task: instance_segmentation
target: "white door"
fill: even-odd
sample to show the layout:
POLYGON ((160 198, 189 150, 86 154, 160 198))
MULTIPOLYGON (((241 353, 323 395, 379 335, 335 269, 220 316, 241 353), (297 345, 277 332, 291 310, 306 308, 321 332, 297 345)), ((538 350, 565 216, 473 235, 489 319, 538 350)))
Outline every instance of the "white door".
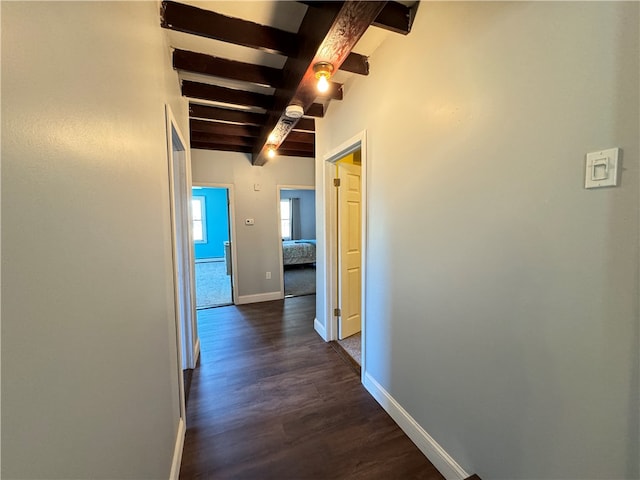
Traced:
POLYGON ((339 274, 338 284, 340 313, 339 318, 339 339, 343 339, 357 333, 361 330, 361 285, 362 274, 361 203, 361 166, 349 163, 337 163, 337 175, 339 179, 338 194, 338 252, 339 274))

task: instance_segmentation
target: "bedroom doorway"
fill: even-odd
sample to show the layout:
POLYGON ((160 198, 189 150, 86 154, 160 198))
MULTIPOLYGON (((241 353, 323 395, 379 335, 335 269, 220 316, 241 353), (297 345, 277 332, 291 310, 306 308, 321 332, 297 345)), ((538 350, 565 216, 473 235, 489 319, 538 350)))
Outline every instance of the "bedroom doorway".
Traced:
POLYGON ((298 296, 316 294, 316 263, 315 196, 315 187, 305 186, 278 186, 278 207, 279 231, 281 250, 280 256, 281 264, 281 293, 284 298, 298 296))
POLYGON ((194 185, 192 191, 193 234, 195 259, 194 263, 196 295, 196 310, 201 310, 235 304, 235 292, 233 252, 233 216, 231 212, 233 204, 233 191, 231 185, 194 185))

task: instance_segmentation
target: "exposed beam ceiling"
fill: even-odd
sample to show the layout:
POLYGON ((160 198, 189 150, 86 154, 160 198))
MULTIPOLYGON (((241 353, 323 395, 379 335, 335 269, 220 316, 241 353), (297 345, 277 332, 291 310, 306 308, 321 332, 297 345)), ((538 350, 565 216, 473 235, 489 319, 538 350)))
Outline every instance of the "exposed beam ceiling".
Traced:
POLYGON ((311 157, 315 155, 315 117, 322 117, 330 102, 343 99, 343 83, 355 74, 365 75, 369 73, 368 57, 388 33, 382 30, 405 34, 410 31, 417 5, 410 2, 333 1, 297 2, 278 0, 236 2, 184 0, 193 5, 167 0, 161 3, 161 26, 166 29, 172 51, 173 66, 181 80, 183 96, 189 98, 191 147, 250 154, 253 164, 265 164, 267 144, 278 146, 278 154, 311 157), (327 92, 321 95, 316 91, 313 67, 319 61, 331 62, 335 75, 327 92), (303 107, 304 117, 296 119, 285 116, 285 108, 292 103, 303 107), (367 32, 362 42, 358 43, 370 24, 381 28, 367 32), (363 50, 352 51, 356 45, 363 50))
MULTIPOLYGON (((223 15, 196 7, 167 0, 163 2, 162 27, 182 32, 256 49, 289 57, 296 55, 298 46, 304 42, 304 35, 299 35, 275 28, 236 18, 223 15)), ((366 57, 353 53, 354 58, 343 67, 349 72, 364 75, 368 75, 368 63, 366 57)), ((316 2, 320 4, 329 4, 338 2, 316 2)))

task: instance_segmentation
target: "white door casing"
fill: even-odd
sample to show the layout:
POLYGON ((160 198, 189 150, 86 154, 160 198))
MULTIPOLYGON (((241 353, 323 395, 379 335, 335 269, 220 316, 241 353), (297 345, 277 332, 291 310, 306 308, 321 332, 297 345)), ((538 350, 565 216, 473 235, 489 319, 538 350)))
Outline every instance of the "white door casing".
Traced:
POLYGON ((195 319, 195 302, 193 260, 193 252, 191 228, 190 201, 191 179, 189 151, 169 105, 165 106, 170 207, 172 236, 173 278, 175 313, 176 357, 176 367, 177 372, 179 412, 178 429, 169 479, 178 479, 186 429, 186 413, 183 370, 187 368, 194 368, 199 344, 195 319))
POLYGON ((337 259, 338 255, 337 234, 337 193, 333 183, 336 168, 335 163, 346 155, 360 149, 361 153, 361 313, 361 327, 362 331, 361 350, 361 368, 363 380, 366 373, 367 329, 367 316, 366 309, 367 287, 366 277, 367 263, 367 240, 368 224, 367 219, 368 149, 367 134, 366 129, 321 156, 324 163, 321 185, 324 193, 324 213, 322 219, 324 231, 323 239, 324 247, 323 272, 319 272, 318 280, 324 291, 323 303, 319 305, 319 317, 314 324, 314 328, 327 341, 338 340, 338 319, 334 314, 334 309, 338 307, 338 278, 337 259), (320 323, 319 318, 323 318, 324 322, 320 323))

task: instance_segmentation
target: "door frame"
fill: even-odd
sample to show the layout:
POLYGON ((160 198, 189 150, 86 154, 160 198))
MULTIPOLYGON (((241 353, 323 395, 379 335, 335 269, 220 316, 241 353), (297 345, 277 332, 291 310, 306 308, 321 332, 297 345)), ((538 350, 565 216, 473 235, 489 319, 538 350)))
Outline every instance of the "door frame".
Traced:
POLYGON ((194 272, 190 261, 193 257, 192 235, 190 225, 190 199, 183 194, 181 198, 176 196, 176 173, 175 164, 180 165, 179 177, 185 191, 190 190, 191 174, 190 151, 170 106, 165 104, 165 124, 169 189, 169 204, 171 231, 172 274, 174 297, 174 320, 176 339, 176 363, 178 387, 179 414, 176 439, 169 477, 171 480, 178 479, 186 430, 186 408, 184 384, 184 369, 195 365, 199 348, 199 342, 195 321, 195 311, 194 272), (178 225, 185 225, 184 213, 186 212, 186 232, 178 225), (182 235, 182 242, 178 241, 182 235))
MULTIPOLYGON (((211 182, 196 182, 191 184, 193 186, 207 188, 224 188, 228 190, 228 205, 229 237, 231 256, 232 278, 232 301, 234 305, 238 304, 237 268, 237 249, 236 240, 235 203, 234 184, 219 183, 211 182)), ((193 263, 195 266, 195 257, 193 263)))
POLYGON ((364 130, 328 152, 323 157, 324 166, 323 173, 325 207, 324 216, 325 265, 325 276, 324 280, 325 294, 325 311, 326 341, 334 341, 338 339, 338 319, 333 313, 338 306, 338 257, 337 190, 333 184, 336 163, 343 157, 359 149, 361 150, 361 245, 362 251, 361 266, 361 370, 363 379, 366 372, 366 308, 367 286, 366 278, 368 234, 368 214, 367 131, 364 130))
POLYGON ((180 171, 184 178, 182 183, 186 193, 191 191, 191 172, 190 151, 183 135, 177 123, 170 106, 165 105, 169 164, 169 180, 174 280, 174 297, 176 317, 178 324, 180 355, 183 370, 195 368, 199 351, 199 339, 197 333, 195 298, 194 254, 192 232, 190 226, 192 222, 190 203, 191 196, 176 197, 176 176, 175 165, 177 161, 184 170, 180 171), (181 312, 182 299, 180 293, 182 285, 185 297, 185 317, 181 312), (186 251, 180 248, 178 235, 183 233, 182 241, 186 241, 186 251), (182 150, 174 150, 174 131, 182 150), (179 226, 186 221, 186 232, 181 232, 179 226), (175 158, 174 151, 180 151, 180 158, 175 158), (180 275, 179 263, 182 263, 182 275, 180 275), (177 203, 180 211, 176 212, 177 203), (183 216, 186 211, 186 220, 183 216))
POLYGON ((278 229, 279 251, 280 282, 280 297, 285 298, 284 283, 284 273, 283 250, 282 243, 281 218, 281 207, 280 209, 281 193, 282 190, 312 190, 315 192, 316 188, 315 186, 305 185, 276 185, 277 193, 277 215, 278 229))

